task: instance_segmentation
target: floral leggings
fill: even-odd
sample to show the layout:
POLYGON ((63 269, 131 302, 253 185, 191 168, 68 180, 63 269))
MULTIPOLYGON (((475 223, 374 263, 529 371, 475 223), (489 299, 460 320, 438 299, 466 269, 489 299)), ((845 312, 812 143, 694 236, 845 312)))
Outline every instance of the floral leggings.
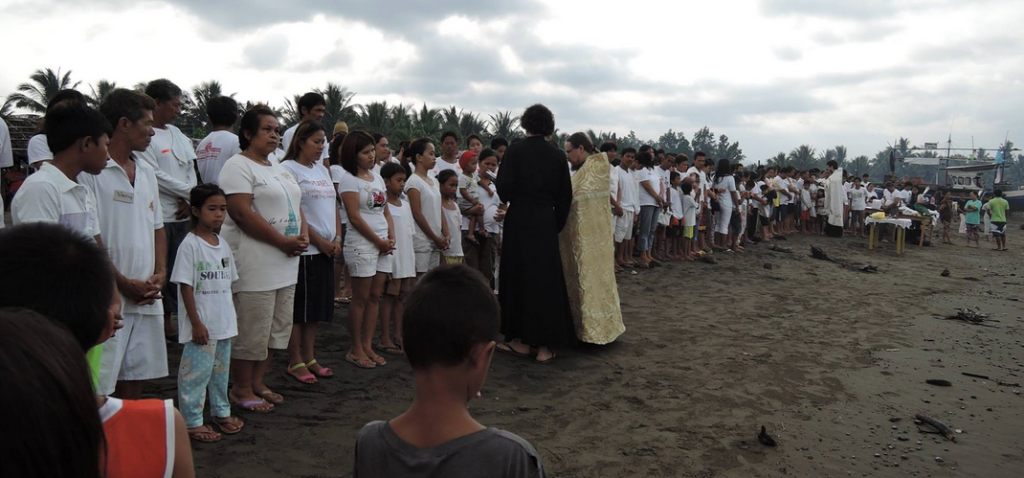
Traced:
POLYGON ((192 342, 186 343, 181 358, 177 377, 179 408, 188 429, 203 426, 203 411, 208 390, 211 404, 211 416, 219 418, 230 418, 230 404, 227 397, 231 346, 231 339, 219 340, 209 339, 206 345, 198 345, 192 342))

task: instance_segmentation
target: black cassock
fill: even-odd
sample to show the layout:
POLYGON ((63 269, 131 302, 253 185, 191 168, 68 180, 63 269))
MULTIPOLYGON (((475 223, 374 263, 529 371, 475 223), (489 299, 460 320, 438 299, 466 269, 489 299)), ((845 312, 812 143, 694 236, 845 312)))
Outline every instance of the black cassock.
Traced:
POLYGON ((501 307, 501 331, 507 341, 519 338, 525 345, 557 347, 574 344, 576 340, 560 257, 558 235, 566 224, 572 199, 572 189, 565 153, 538 135, 508 146, 496 180, 497 192, 502 201, 510 204, 505 219, 499 277, 499 299, 501 307))

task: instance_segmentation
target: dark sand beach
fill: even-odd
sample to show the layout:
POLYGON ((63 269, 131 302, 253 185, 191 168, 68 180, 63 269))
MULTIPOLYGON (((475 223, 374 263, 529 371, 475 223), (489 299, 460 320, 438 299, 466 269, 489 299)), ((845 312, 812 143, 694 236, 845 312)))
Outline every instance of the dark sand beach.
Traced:
MULTIPOLYGON (((562 350, 553 364, 542 366, 504 354, 496 355, 483 397, 470 405, 481 423, 513 431, 536 445, 550 477, 843 477, 848 476, 1015 477, 1024 465, 1024 400, 1021 387, 997 383, 1024 384, 1024 255, 1018 217, 1008 226, 1010 252, 994 252, 984 239, 980 251, 963 246, 909 247, 906 255, 896 257, 892 243, 870 252, 866 240, 795 237, 778 243, 793 253, 772 251, 766 245, 750 246, 745 254, 714 254, 719 264, 675 263, 649 271, 617 275, 627 331, 615 344, 562 350), (955 441, 919 432, 913 421, 918 412, 936 418, 957 431, 955 441), (997 321, 991 328, 932 317, 955 314, 957 307, 977 307, 997 321), (809 257, 810 245, 820 245, 832 258, 879 267, 873 275, 809 257), (765 448, 755 437, 763 424, 779 445, 765 448), (926 379, 948 379, 950 388, 925 384, 926 379), (991 379, 970 378, 963 372, 985 375, 991 379)), ((244 414, 247 429, 216 444, 193 446, 198 477, 342 477, 351 475, 355 437, 366 421, 390 418, 404 411, 412 396, 410 366, 394 357, 386 367, 368 371, 356 369, 342 360, 348 345, 344 307, 319 336, 319 360, 338 375, 310 387, 285 376, 286 356, 278 353, 267 383, 288 400, 271 415, 244 414)), ((149 396, 174 397, 178 345, 171 345, 172 376, 146 389, 149 396)))

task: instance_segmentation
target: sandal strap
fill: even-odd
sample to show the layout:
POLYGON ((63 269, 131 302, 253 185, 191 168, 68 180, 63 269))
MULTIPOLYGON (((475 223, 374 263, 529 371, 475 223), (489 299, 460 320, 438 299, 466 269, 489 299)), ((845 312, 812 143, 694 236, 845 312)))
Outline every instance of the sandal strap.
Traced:
POLYGON ((318 363, 316 359, 313 359, 305 363, 306 367, 310 367, 318 363))
MULTIPOLYGON (((307 367, 307 363, 305 363, 299 362, 289 367, 289 370, 293 372, 297 369, 307 367)), ((310 365, 314 362, 310 362, 309 365, 310 365)))

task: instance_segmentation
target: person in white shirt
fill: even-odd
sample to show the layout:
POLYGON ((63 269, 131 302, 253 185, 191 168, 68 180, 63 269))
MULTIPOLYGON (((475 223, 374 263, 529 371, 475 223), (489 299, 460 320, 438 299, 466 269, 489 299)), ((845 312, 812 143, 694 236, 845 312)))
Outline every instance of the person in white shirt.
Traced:
POLYGON ((695 235, 697 236, 697 250, 700 251, 707 249, 706 242, 706 236, 699 230, 702 223, 706 223, 707 218, 705 216, 708 210, 708 203, 710 198, 709 191, 709 184, 705 168, 707 160, 704 152, 695 152, 694 165, 687 170, 687 175, 696 174, 699 179, 699 183, 694 185, 696 196, 696 200, 698 204, 695 235))
POLYGON ((864 230, 865 212, 867 201, 867 191, 862 186, 862 179, 855 177, 853 181, 853 186, 849 192, 849 198, 852 215, 851 219, 853 232, 857 234, 862 238, 865 238, 864 230))
MULTIPOLYGON (((137 154, 137 158, 147 163, 155 172, 159 186, 164 228, 167 236, 166 260, 167 268, 172 271, 178 247, 188 232, 188 220, 190 209, 188 202, 191 190, 197 183, 195 168, 196 153, 192 141, 175 126, 171 124, 181 111, 181 89, 167 79, 158 79, 150 82, 146 88, 146 94, 156 102, 156 108, 153 112, 154 135, 147 149, 137 154)), ((170 316, 177 311, 177 287, 168 281, 163 291, 165 333, 172 338, 176 331, 170 316)))
MULTIPOLYGON (((321 94, 313 92, 308 92, 301 96, 296 107, 300 115, 299 122, 287 129, 283 134, 282 138, 281 149, 275 152, 279 159, 287 152, 299 124, 305 121, 314 121, 320 124, 326 113, 326 102, 324 98, 321 94)), ((320 160, 327 159, 329 152, 329 142, 327 142, 320 160)))
POLYGON ((99 394, 106 395, 117 394, 118 398, 134 400, 141 399, 144 381, 168 376, 167 353, 164 337, 164 306, 153 294, 162 289, 167 278, 166 259, 166 238, 156 175, 149 165, 135 158, 135 152, 147 150, 153 133, 153 111, 156 106, 153 100, 144 94, 126 89, 116 89, 107 96, 99 109, 113 128, 108 149, 110 158, 99 175, 81 174, 78 180, 95 195, 101 234, 118 276, 118 288, 122 297, 122 311, 124 328, 105 343, 101 364, 99 394))
POLYGON ((632 250, 628 246, 633 234, 633 228, 636 216, 639 212, 639 205, 636 200, 637 186, 634 176, 631 171, 635 160, 636 152, 634 148, 628 147, 623 150, 622 157, 619 166, 614 168, 619 176, 619 205, 622 212, 614 218, 615 222, 613 237, 616 249, 616 264, 620 267, 634 267, 631 255, 632 250))
MULTIPOLYGON (((13 166, 13 154, 8 125, 0 118, 0 168, 8 168, 13 166)), ((4 203, 2 195, 0 195, 0 214, 5 211, 4 203)), ((0 229, 5 228, 5 222, 1 216, 0 219, 0 229)))
POLYGON ((48 113, 47 119, 55 131, 47 137, 48 146, 57 152, 52 160, 42 164, 39 171, 26 178, 11 204, 12 221, 14 225, 37 222, 56 223, 96 240, 102 246, 97 210, 97 201, 91 190, 78 182, 81 172, 96 175, 103 171, 108 159, 109 124, 99 112, 80 103, 55 108, 48 113))
POLYGON ((716 237, 715 246, 725 249, 730 249, 736 252, 740 252, 730 231, 732 215, 740 200, 736 185, 735 178, 731 173, 732 165, 726 157, 719 160, 713 182, 713 188, 718 197, 719 209, 715 216, 715 231, 716 237))
POLYGON ((671 205, 671 172, 675 165, 674 160, 667 158, 664 150, 658 149, 655 161, 658 165, 653 169, 657 172, 659 181, 659 188, 663 202, 662 210, 659 213, 660 220, 656 234, 654 249, 654 256, 660 260, 671 260, 667 251, 667 242, 666 237, 668 227, 663 224, 667 219, 670 223, 671 215, 670 207, 671 205))
MULTIPOLYGON (((447 169, 455 169, 460 175, 462 171, 459 161, 458 148, 459 142, 457 133, 453 131, 445 131, 441 137, 441 144, 442 156, 437 158, 434 164, 429 171, 430 177, 435 178, 440 171, 447 169)), ((406 150, 405 157, 411 159, 411 154, 406 150)))
POLYGON ((475 188, 478 204, 467 210, 463 214, 461 227, 463 239, 462 244, 466 265, 480 271, 489 284, 495 284, 497 252, 501 236, 501 225, 505 212, 505 207, 496 191, 496 187, 493 182, 498 165, 498 157, 496 151, 489 149, 484 149, 479 156, 478 171, 479 181, 466 187, 475 188), (479 211, 479 216, 487 236, 480 235, 475 242, 468 239, 470 222, 468 216, 479 211))
POLYGON ((448 248, 451 240, 450 232, 443 218, 440 189, 436 177, 430 174, 435 162, 441 162, 435 158, 433 144, 428 138, 411 143, 408 153, 410 163, 415 169, 406 183, 406 191, 415 225, 414 232, 414 246, 416 254, 416 269, 418 277, 440 264, 440 252, 448 248))
POLYGON ((317 362, 314 349, 318 323, 331 323, 334 313, 333 258, 341 253, 341 221, 337 205, 337 194, 332 182, 328 168, 321 166, 320 161, 326 141, 326 134, 320 122, 307 119, 299 124, 281 164, 296 180, 302 192, 301 211, 308 226, 310 245, 300 257, 293 312, 294 325, 288 346, 289 358, 288 374, 305 384, 317 383, 317 378, 333 378, 333 371, 317 362))
POLYGON ((196 148, 197 166, 199 173, 199 181, 203 183, 216 184, 221 170, 227 160, 241 152, 237 135, 233 134, 233 125, 238 121, 238 104, 233 98, 226 96, 220 96, 208 100, 206 110, 213 131, 203 139, 196 148))
POLYGON ((653 152, 649 149, 639 153, 637 159, 641 168, 638 172, 638 176, 640 191, 640 202, 641 216, 638 243, 638 248, 641 254, 640 268, 648 268, 652 265, 660 265, 659 261, 653 257, 651 250, 653 246, 658 220, 658 215, 664 204, 659 187, 660 179, 653 166, 653 152))
POLYGON ((375 164, 373 170, 375 173, 379 174, 383 165, 390 163, 396 163, 400 162, 392 155, 392 152, 389 148, 389 143, 387 137, 380 133, 376 133, 372 135, 375 141, 375 164))
POLYGON ((412 288, 416 281, 415 256, 412 240, 414 226, 408 201, 403 199, 407 172, 401 164, 390 163, 382 166, 381 175, 385 182, 388 200, 387 208, 391 216, 394 229, 395 241, 393 256, 393 268, 384 291, 380 307, 381 329, 379 342, 374 346, 377 351, 396 356, 403 355, 402 327, 403 307, 404 298, 412 288))
POLYGON ((27 154, 28 164, 37 170, 41 167, 42 163, 53 159, 53 155, 47 143, 47 138, 45 133, 46 127, 46 121, 45 117, 54 107, 75 104, 89 105, 83 95, 76 90, 70 89, 66 89, 57 92, 48 102, 43 120, 38 128, 39 134, 34 135, 29 141, 27 147, 27 154))

